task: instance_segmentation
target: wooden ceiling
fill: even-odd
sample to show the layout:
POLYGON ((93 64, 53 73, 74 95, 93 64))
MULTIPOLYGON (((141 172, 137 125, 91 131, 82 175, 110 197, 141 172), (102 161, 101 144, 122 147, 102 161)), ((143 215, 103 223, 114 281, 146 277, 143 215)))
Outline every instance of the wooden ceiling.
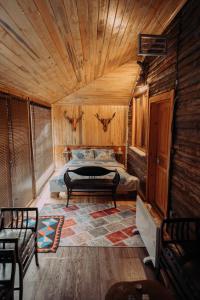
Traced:
POLYGON ((45 101, 49 103, 73 101, 77 102, 76 96, 91 102, 95 92, 95 85, 97 92, 100 85, 101 91, 96 98, 100 102, 100 96, 104 94, 107 98, 107 102, 114 102, 114 96, 109 100, 112 90, 112 75, 114 78, 116 101, 119 104, 121 96, 121 103, 128 103, 131 91, 134 84, 135 74, 131 80, 127 75, 127 84, 124 73, 127 66, 127 74, 131 74, 130 70, 131 62, 134 69, 133 74, 137 72, 135 62, 137 58, 137 33, 161 33, 168 24, 178 12, 186 0, 106 0, 0 0, 0 89, 22 95, 45 101), (125 68, 118 68, 125 63, 125 68), (121 94, 116 95, 121 88, 121 94), (119 87, 116 86, 119 78, 119 87), (127 86, 130 92, 125 91, 127 86), (105 90, 103 94, 103 85, 105 90))
POLYGON ((127 105, 129 100, 130 100, 135 82, 138 75, 138 65, 132 61, 131 63, 127 63, 119 67, 115 70, 93 81, 87 85, 73 93, 65 97, 61 100, 55 103, 56 105, 71 104, 85 104, 110 105, 108 104, 115 105, 127 105))

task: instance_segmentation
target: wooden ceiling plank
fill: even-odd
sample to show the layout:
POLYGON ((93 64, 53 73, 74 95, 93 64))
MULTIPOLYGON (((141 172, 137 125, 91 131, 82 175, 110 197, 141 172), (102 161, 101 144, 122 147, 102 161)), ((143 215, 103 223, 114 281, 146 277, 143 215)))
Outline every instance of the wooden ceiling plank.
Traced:
POLYGON ((115 20, 118 3, 118 0, 114 0, 110 2, 109 3, 108 13, 107 16, 106 27, 103 44, 103 48, 101 54, 101 58, 99 67, 98 74, 99 77, 103 75, 104 70, 104 66, 109 45, 112 34, 113 27, 115 20))
POLYGON ((35 75, 42 80, 48 80, 48 77, 46 73, 41 69, 39 64, 25 51, 24 48, 20 47, 16 40, 11 37, 1 26, 0 28, 0 40, 1 40, 3 45, 8 49, 13 52, 13 56, 16 56, 22 60, 24 65, 34 72, 35 75))
POLYGON ((40 97, 44 99, 47 98, 45 94, 37 89, 35 85, 34 87, 32 84, 26 82, 23 77, 19 76, 13 69, 13 72, 8 74, 8 70, 5 66, 0 63, 0 75, 2 79, 1 78, 1 82, 5 83, 8 82, 8 86, 10 86, 14 88, 16 87, 17 88, 20 90, 20 89, 28 94, 34 94, 36 98, 37 97, 40 98, 40 97), (16 75, 22 80, 20 80, 16 81, 16 75))
POLYGON ((84 77, 85 71, 85 66, 83 62, 83 52, 82 48, 80 31, 79 26, 79 21, 78 17, 77 8, 76 4, 74 0, 64 0, 65 11, 67 16, 70 29, 74 45, 74 46, 76 50, 76 54, 78 58, 78 67, 81 75, 81 79, 84 85, 85 81, 85 75, 84 77))
POLYGON ((32 46, 33 45, 29 45, 26 40, 26 37, 21 37, 22 33, 22 32, 18 30, 16 25, 4 9, 2 5, 2 1, 0 1, 0 19, 1 17, 0 23, 2 28, 7 32, 17 41, 19 45, 25 49, 32 57, 34 60, 39 59, 38 55, 34 50, 32 46))
MULTIPOLYGON (((54 69, 51 65, 53 60, 50 61, 48 52, 46 53, 46 57, 42 57, 42 53, 44 54, 45 51, 40 39, 36 38, 37 36, 24 14, 17 5, 16 1, 14 0, 12 2, 8 1, 1 1, 1 5, 2 3, 5 5, 5 9, 2 7, 0 14, 5 24, 4 28, 20 45, 27 53, 32 56, 32 57, 43 70, 43 72, 47 74, 48 78, 55 81, 57 80, 54 69), (41 53, 36 53, 34 46, 40 48, 41 53), (8 10, 10 15, 12 13, 13 21, 7 12, 8 10), (35 41, 33 46, 29 41, 35 41), (11 11, 12 6, 16 14, 11 11), (16 24, 17 21, 20 24, 16 24), (35 56, 32 54, 35 53, 35 56)), ((31 64, 30 67, 31 70, 31 64)))
MULTIPOLYGON (((126 62, 137 59, 137 45, 138 33, 143 31, 156 34, 161 33, 165 25, 169 23, 186 0, 171 0, 167 1, 157 0, 152 1, 146 0, 38 0, 0 0, 0 37, 3 41, 0 53, 2 57, 1 64, 6 73, 5 77, 8 81, 9 88, 16 86, 18 90, 24 89, 25 93, 36 93, 37 97, 46 97, 49 103, 64 99, 68 101, 75 101, 75 96, 88 103, 102 100, 105 104, 113 101, 126 103, 137 76, 138 66, 130 63, 123 65, 126 62), (121 69, 117 68, 122 64, 121 69)), ((5 89, 5 78, 1 84, 5 89)))
MULTIPOLYGON (((132 11, 134 11, 134 8, 137 2, 137 1, 133 0, 135 1, 128 0, 126 4, 126 8, 124 13, 122 22, 120 28, 119 36, 116 42, 115 47, 115 58, 119 67, 120 63, 119 58, 119 49, 122 49, 120 48, 126 46, 124 45, 123 44, 123 40, 126 33, 127 28, 130 17, 131 17, 132 11)), ((129 59, 129 57, 127 57, 127 62, 129 59)))
POLYGON ((97 34, 96 56, 95 63, 95 69, 94 73, 95 75, 95 79, 99 77, 98 75, 99 73, 99 69, 101 61, 101 56, 104 44, 104 36, 105 34, 108 10, 109 2, 108 0, 98 0, 98 4, 99 10, 98 15, 97 34))
POLYGON ((4 92, 5 93, 16 95, 16 96, 20 97, 26 101, 30 99, 38 103, 46 106, 51 107, 51 104, 47 102, 46 103, 46 99, 39 99, 34 95, 29 93, 28 95, 26 92, 22 92, 16 88, 9 87, 7 81, 6 84, 5 84, 1 82, 1 76, 0 79, 0 91, 4 92))
POLYGON ((49 1, 45 0, 34 0, 35 3, 38 8, 41 15, 45 23, 51 37, 56 47, 58 52, 62 58, 63 62, 64 65, 66 69, 66 73, 65 75, 67 79, 71 82, 71 87, 69 88, 73 88, 75 87, 77 83, 76 78, 74 71, 70 62, 70 60, 63 41, 57 26, 56 22, 55 17, 50 4, 49 1))
POLYGON ((11 31, 15 37, 16 38, 24 44, 22 45, 26 45, 27 50, 32 51, 30 52, 34 53, 36 59, 41 60, 48 58, 48 60, 45 60, 45 63, 50 70, 53 71, 52 66, 55 66, 55 62, 49 56, 49 54, 47 50, 40 39, 29 21, 26 17, 26 16, 20 8, 17 3, 16 0, 0 0, 1 5, 2 9, 1 8, 0 14, 6 24, 5 29, 11 28, 10 29, 10 33, 11 31))
POLYGON ((5 66, 8 66, 9 70, 8 71, 12 72, 14 67, 14 69, 21 74, 24 78, 24 80, 29 80, 29 82, 33 82, 38 85, 39 89, 41 85, 47 91, 54 97, 58 96, 54 89, 52 91, 50 82, 43 80, 35 74, 34 73, 32 67, 31 69, 26 65, 24 65, 24 61, 20 57, 16 56, 14 52, 6 47, 3 43, 1 43, 0 50, 1 59, 1 63, 4 63, 5 66))
MULTIPOLYGON (((136 32, 138 24, 144 24, 147 16, 148 7, 150 6, 151 1, 147 0, 143 0, 138 2, 136 1, 135 0, 135 5, 131 7, 130 11, 131 11, 130 17, 128 21, 126 29, 125 34, 124 34, 118 49, 118 55, 119 63, 122 64, 123 64, 122 59, 126 60, 126 56, 122 54, 126 52, 130 45, 129 43, 130 39, 130 32, 134 30, 136 32), (122 46, 123 44, 124 46, 124 47, 122 46)), ((138 41, 138 37, 136 33, 135 34, 134 39, 134 41, 138 41)))
POLYGON ((90 64, 92 67, 90 71, 90 82, 94 80, 95 78, 95 64, 97 48, 97 35, 98 17, 98 12, 99 8, 98 5, 98 1, 88 0, 88 8, 89 24, 90 24, 89 28, 90 46, 90 64))
POLYGON ((120 30, 120 29, 122 25, 124 14, 126 10, 126 8, 127 0, 120 0, 118 4, 118 6, 115 21, 113 29, 112 36, 109 47, 104 67, 105 71, 108 72, 108 70, 112 70, 118 63, 115 58, 116 54, 116 47, 117 41, 121 39, 120 30))
POLYGON ((58 29, 62 38, 63 39, 66 51, 68 54, 69 59, 75 74, 77 82, 81 82, 81 74, 79 66, 80 66, 79 59, 79 57, 77 56, 75 47, 70 29, 70 28, 67 16, 65 9, 64 3, 61 1, 54 0, 50 0, 51 5, 55 18, 58 29))
MULTIPOLYGON (((125 50, 121 53, 121 63, 125 63, 125 60, 122 58, 127 56, 130 57, 132 51, 133 54, 131 58, 136 59, 137 55, 137 46, 138 48, 137 38, 139 33, 157 34, 161 34, 164 30, 169 22, 169 18, 171 21, 171 16, 177 14, 180 9, 186 1, 185 0, 179 1, 181 0, 171 0, 163 2, 159 0, 155 0, 157 1, 152 2, 147 11, 146 12, 146 16, 143 15, 142 19, 145 21, 141 22, 137 22, 137 26, 132 26, 133 30, 130 30, 128 37, 127 42, 129 45, 129 47, 124 47, 125 50), (135 53, 132 49, 136 49, 135 53), (161 14, 164 19, 161 19, 161 14), (176 13, 173 12, 176 11, 176 13)), ((143 4, 148 5, 148 1, 147 3, 143 0, 143 4)), ((143 8, 142 11, 144 11, 143 8)))
POLYGON ((83 62, 85 65, 85 82, 87 85, 90 81, 90 68, 93 66, 90 66, 90 47, 89 28, 90 24, 89 23, 88 8, 88 4, 87 0, 78 0, 76 1, 77 7, 78 16, 79 22, 79 27, 81 38, 82 47, 83 57, 83 62))
POLYGON ((136 79, 136 76, 138 72, 138 65, 132 62, 120 67, 116 70, 103 76, 84 87, 72 94, 56 102, 56 104, 61 104, 66 103, 64 104, 72 103, 79 104, 77 103, 92 104, 116 104, 114 103, 120 104, 127 105, 130 99, 131 94, 133 85, 136 79))
POLYGON ((52 40, 48 30, 38 9, 34 2, 35 1, 19 0, 19 4, 21 8, 24 12, 34 28, 46 48, 49 52, 49 56, 50 54, 54 60, 56 65, 55 70, 56 79, 60 86, 60 89, 64 92, 68 91, 71 83, 70 82, 69 78, 67 78, 67 72, 61 57, 57 51, 57 49, 53 41, 52 40))

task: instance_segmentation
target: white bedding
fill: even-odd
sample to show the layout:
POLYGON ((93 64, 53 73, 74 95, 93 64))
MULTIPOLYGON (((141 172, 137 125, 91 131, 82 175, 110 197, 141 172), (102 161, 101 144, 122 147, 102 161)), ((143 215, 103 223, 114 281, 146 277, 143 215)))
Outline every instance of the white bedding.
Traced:
MULTIPOLYGON (((50 180, 50 192, 62 192, 66 191, 66 187, 64 181, 64 174, 68 168, 72 170, 83 166, 99 166, 104 167, 111 170, 115 169, 119 172, 120 178, 120 182, 118 186, 117 191, 118 193, 123 192, 136 191, 138 186, 138 182, 139 182, 138 178, 128 174, 125 169, 124 165, 120 164, 115 160, 82 160, 73 159, 75 160, 70 160, 60 171, 59 175, 54 177, 50 180)), ((72 173, 69 175, 73 178, 80 178, 82 177, 76 174, 72 173)), ((113 177, 112 173, 105 176, 104 177, 104 178, 108 178, 113 177)))

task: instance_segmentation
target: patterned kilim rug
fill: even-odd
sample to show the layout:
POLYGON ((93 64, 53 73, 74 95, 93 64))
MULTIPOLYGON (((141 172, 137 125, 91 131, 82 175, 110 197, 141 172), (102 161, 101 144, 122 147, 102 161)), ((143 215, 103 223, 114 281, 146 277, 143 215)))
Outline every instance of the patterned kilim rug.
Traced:
POLYGON ((80 246, 113 247, 145 247, 138 232, 131 232, 136 228, 135 223, 136 212, 135 207, 127 205, 122 205, 118 204, 116 209, 109 204, 83 203, 71 202, 67 209, 64 204, 45 204, 40 213, 41 216, 64 216, 64 223, 62 229, 59 246, 80 246))
POLYGON ((39 217, 38 228, 38 251, 39 253, 44 252, 56 252, 57 249, 59 245, 60 238, 62 226, 64 222, 64 216, 57 216, 53 215, 55 216, 41 216, 39 217))

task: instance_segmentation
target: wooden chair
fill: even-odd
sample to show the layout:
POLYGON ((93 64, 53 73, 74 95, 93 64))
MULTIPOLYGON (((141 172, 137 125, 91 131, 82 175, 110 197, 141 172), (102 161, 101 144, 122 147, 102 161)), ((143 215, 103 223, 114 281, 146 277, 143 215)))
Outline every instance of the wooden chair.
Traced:
POLYGON ((0 250, 0 299, 3 300, 13 300, 14 298, 14 286, 15 276, 16 264, 16 260, 15 251, 13 250, 7 250, 3 249, 5 250, 0 250))
POLYGON ((0 216, 0 249, 14 249, 16 257, 16 263, 18 263, 19 269, 19 287, 15 288, 15 290, 19 290, 19 299, 22 300, 23 296, 23 278, 29 266, 33 256, 35 255, 36 266, 39 266, 38 260, 37 247, 37 235, 38 213, 38 208, 2 208, 0 216))
POLYGON ((90 193, 103 192, 103 195, 102 194, 97 196, 101 196, 111 195, 114 202, 114 206, 116 207, 116 190, 120 180, 120 176, 117 170, 110 170, 102 167, 90 166, 81 167, 73 170, 67 169, 66 173, 64 175, 64 179, 67 189, 67 202, 66 206, 68 207, 70 196, 71 196, 73 192, 85 192, 90 193), (74 173, 80 176, 86 177, 88 178, 72 179, 69 174, 74 173), (101 178, 101 176, 104 176, 110 174, 110 173, 114 173, 114 175, 111 179, 107 178, 101 178))
POLYGON ((173 219, 167 219, 163 221, 161 228, 161 248, 159 258, 159 265, 162 277, 167 285, 171 284, 176 291, 181 300, 200 300, 200 289, 199 285, 200 281, 200 260, 199 256, 200 250, 200 218, 175 218, 173 219))

